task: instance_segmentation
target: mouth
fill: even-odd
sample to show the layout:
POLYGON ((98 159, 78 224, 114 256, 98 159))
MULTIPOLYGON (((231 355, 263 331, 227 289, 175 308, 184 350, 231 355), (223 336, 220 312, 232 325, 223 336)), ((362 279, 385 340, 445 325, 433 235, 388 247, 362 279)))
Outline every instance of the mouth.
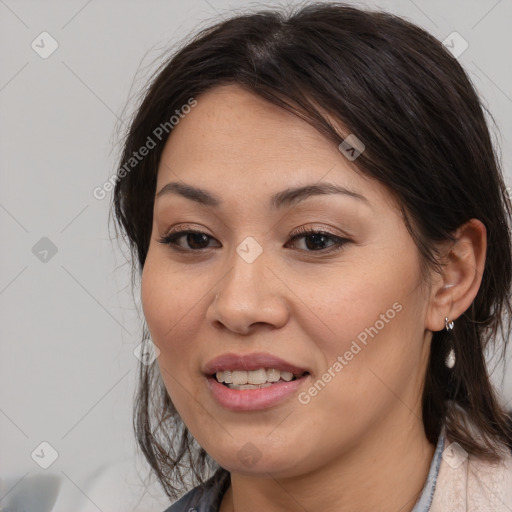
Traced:
POLYGON ((207 386, 215 400, 223 407, 235 412, 264 410, 284 404, 301 388, 306 386, 311 377, 310 369, 293 364, 271 354, 259 352, 248 354, 241 354, 227 353, 213 359, 203 367, 202 371, 206 378, 207 386))
POLYGON ((267 353, 257 352, 259 353, 242 354, 227 353, 217 357, 206 364, 202 371, 206 376, 214 379, 218 382, 232 388, 238 386, 261 386, 266 387, 280 381, 289 382, 296 380, 309 373, 308 369, 299 367, 280 358, 267 353))
POLYGON ((292 382, 310 374, 306 371, 295 373, 275 368, 262 368, 254 370, 219 370, 209 376, 215 379, 219 383, 231 389, 241 390, 260 389, 273 386, 280 382, 292 382))

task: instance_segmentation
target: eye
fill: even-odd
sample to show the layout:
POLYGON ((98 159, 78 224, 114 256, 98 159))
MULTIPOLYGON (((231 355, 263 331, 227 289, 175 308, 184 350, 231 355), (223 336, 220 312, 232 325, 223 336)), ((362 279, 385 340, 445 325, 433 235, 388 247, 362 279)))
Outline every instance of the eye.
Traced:
POLYGON ((193 250, 191 251, 203 250, 208 247, 208 239, 214 239, 205 233, 197 230, 189 229, 188 230, 174 231, 159 239, 159 242, 170 246, 173 250, 184 251, 193 250), (189 245, 189 248, 185 248, 176 242, 183 237, 186 237, 186 241, 189 245))
MULTIPOLYGON (((340 249, 351 240, 343 238, 323 230, 313 229, 301 228, 291 235, 290 241, 293 242, 299 239, 305 239, 306 252, 316 252, 329 253, 340 249), (334 244, 327 246, 329 240, 334 244)), ((203 232, 193 229, 187 229, 185 230, 173 231, 158 240, 161 243, 167 245, 173 250, 185 252, 198 252, 210 248, 209 241, 215 239, 203 232), (177 241, 184 238, 188 247, 184 247, 177 241)))
POLYGON ((346 238, 343 238, 326 231, 312 228, 299 228, 293 235, 292 233, 291 242, 302 238, 306 241, 305 245, 308 249, 308 252, 317 252, 328 253, 342 249, 345 244, 350 241, 346 238), (328 240, 335 242, 327 248, 326 245, 328 240), (316 250, 312 249, 316 247, 316 250))

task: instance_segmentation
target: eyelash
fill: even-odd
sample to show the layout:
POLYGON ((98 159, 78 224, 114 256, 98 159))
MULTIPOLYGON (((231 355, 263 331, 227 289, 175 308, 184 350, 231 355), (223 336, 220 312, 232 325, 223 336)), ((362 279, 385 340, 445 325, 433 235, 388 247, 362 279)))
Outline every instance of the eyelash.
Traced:
MULTIPOLYGON (((315 250, 306 250, 306 252, 312 252, 326 254, 337 252, 344 248, 345 244, 350 241, 349 239, 340 237, 326 231, 322 230, 304 228, 300 228, 295 233, 291 235, 290 241, 294 241, 298 239, 313 235, 322 235, 331 239, 336 243, 334 245, 325 249, 315 250)), ((188 230, 172 231, 159 239, 158 242, 168 246, 173 250, 179 252, 203 252, 210 247, 199 249, 185 249, 176 245, 176 241, 188 234, 197 234, 204 235, 211 239, 214 238, 201 231, 193 229, 186 229, 188 230)))

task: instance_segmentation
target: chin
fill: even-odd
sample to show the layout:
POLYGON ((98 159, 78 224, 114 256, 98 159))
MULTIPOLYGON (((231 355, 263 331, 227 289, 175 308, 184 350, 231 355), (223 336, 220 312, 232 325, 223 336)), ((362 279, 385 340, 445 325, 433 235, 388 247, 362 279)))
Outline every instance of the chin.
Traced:
POLYGON ((273 452, 269 449, 261 450, 257 448, 254 444, 248 442, 233 453, 224 453, 218 457, 212 456, 217 463, 229 472, 247 476, 268 478, 269 476, 282 478, 295 476, 301 471, 301 467, 304 462, 303 458, 299 458, 295 457, 296 453, 290 454, 283 451, 279 453, 273 452))

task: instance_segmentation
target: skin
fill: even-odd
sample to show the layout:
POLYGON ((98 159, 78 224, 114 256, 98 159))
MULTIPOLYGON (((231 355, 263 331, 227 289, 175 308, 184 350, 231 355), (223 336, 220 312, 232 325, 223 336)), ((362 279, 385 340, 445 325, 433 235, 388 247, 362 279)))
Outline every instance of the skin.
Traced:
MULTIPOLYGON (((258 511, 321 510, 325 512, 410 511, 421 493, 435 448, 425 437, 421 415, 421 395, 433 330, 443 330, 445 317, 454 320, 469 307, 479 288, 485 257, 485 227, 475 219, 458 229, 456 243, 443 245, 444 275, 432 274, 428 285, 421 276, 419 252, 406 228, 392 194, 379 183, 357 172, 341 152, 307 123, 239 87, 231 85, 214 88, 197 98, 199 104, 174 128, 166 144, 159 167, 156 191, 172 180, 204 188, 223 199, 220 207, 208 207, 174 193, 156 198, 151 241, 142 276, 142 306, 153 341, 161 351, 158 362, 165 387, 188 429, 214 460, 231 472, 231 485, 222 502, 220 511, 258 511), (226 352, 245 353, 265 351, 310 371, 311 375, 300 391, 306 390, 343 356, 360 333, 371 326, 397 302, 402 308, 307 405, 300 402, 296 395, 269 409, 246 412, 229 411, 214 401, 200 369, 213 358, 226 352), (366 201, 339 194, 317 195, 275 211, 268 207, 269 196, 286 188, 318 182, 339 184, 365 197, 366 201), (348 240, 339 251, 329 253, 310 237, 290 240, 299 227, 315 227, 348 240), (210 237, 202 246, 183 235, 176 243, 190 252, 179 252, 158 241, 172 226, 197 229, 210 237), (250 264, 237 254, 236 247, 248 236, 255 238, 264 252, 250 264), (248 442, 255 445, 259 459, 250 467, 238 457, 248 442)), ((326 238, 326 247, 335 246, 336 239, 326 238)))

